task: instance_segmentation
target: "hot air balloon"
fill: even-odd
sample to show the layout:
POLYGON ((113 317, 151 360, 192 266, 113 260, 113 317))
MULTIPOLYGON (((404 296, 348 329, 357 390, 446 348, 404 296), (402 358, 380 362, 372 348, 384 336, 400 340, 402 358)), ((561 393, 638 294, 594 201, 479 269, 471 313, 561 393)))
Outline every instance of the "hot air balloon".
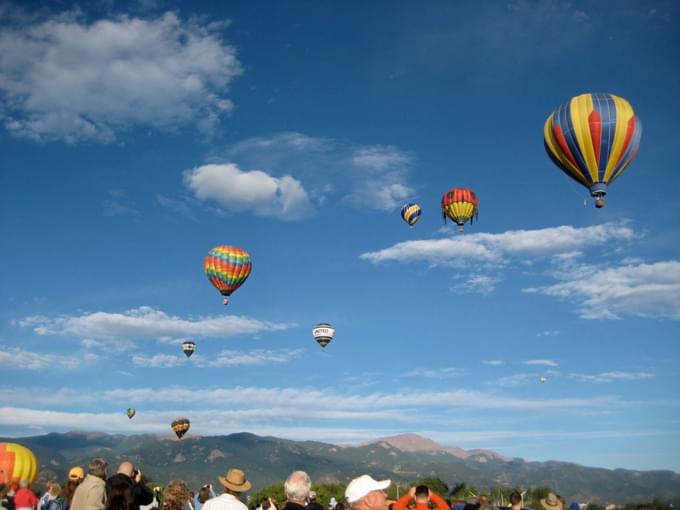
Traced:
POLYGON ((224 297, 223 304, 228 305, 228 297, 244 283, 250 274, 252 269, 252 264, 248 252, 244 249, 228 245, 221 245, 212 249, 206 257, 204 263, 204 269, 207 276, 210 281, 224 297))
POLYGON ((179 417, 172 421, 171 427, 179 439, 183 437, 190 428, 190 419, 179 417))
POLYGON ((415 225, 420 218, 421 212, 421 208, 418 204, 414 203, 407 203, 402 206, 401 211, 401 216, 404 221, 410 226, 415 225))
POLYGON ((547 380, 547 378, 545 377, 540 377, 540 383, 542 383, 542 384, 546 382, 547 380))
POLYGON ((22 480, 26 480, 32 485, 36 481, 39 470, 39 464, 33 452, 27 448, 17 443, 0 443, 0 483, 7 484, 14 483, 18 483, 22 480))
POLYGON ((312 331, 314 338, 322 348, 325 348, 332 340, 334 336, 335 330, 331 324, 325 323, 322 323, 315 325, 312 331))
POLYGON ((467 188, 452 188, 443 195, 441 203, 442 211, 442 215, 445 222, 447 217, 456 223, 459 227, 459 231, 463 233, 464 225, 469 220, 471 224, 473 220, 477 218, 478 210, 478 199, 474 191, 467 188))
POLYGON ((631 106, 626 100, 611 94, 592 94, 588 93, 574 97, 567 103, 557 108, 548 118, 544 127, 544 146, 553 163, 570 177, 589 189, 592 196, 596 198, 596 208, 604 208, 604 197, 607 192, 607 188, 628 166, 638 153, 642 131, 642 127, 631 106))
POLYGON ((129 419, 132 419, 136 414, 136 410, 133 408, 128 408, 126 412, 129 419))
POLYGON ((192 341, 187 341, 182 344, 182 349, 184 353, 187 357, 191 357, 191 356, 194 352, 196 348, 196 344, 192 341))

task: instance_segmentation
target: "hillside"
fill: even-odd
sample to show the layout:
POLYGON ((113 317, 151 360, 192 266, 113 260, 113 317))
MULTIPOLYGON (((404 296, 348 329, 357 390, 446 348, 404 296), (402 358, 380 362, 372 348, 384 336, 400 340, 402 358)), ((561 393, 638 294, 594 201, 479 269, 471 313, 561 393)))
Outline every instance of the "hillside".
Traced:
POLYGON ((492 452, 451 449, 419 436, 397 436, 358 446, 344 447, 318 442, 300 442, 245 433, 207 437, 186 437, 180 441, 168 436, 145 435, 127 436, 73 432, 4 440, 22 443, 33 449, 38 456, 42 469, 40 482, 55 478, 63 481, 70 466, 84 465, 95 456, 104 457, 114 467, 123 460, 131 460, 156 482, 163 483, 175 478, 185 479, 192 488, 207 482, 216 483, 216 477, 230 467, 243 467, 256 490, 276 481, 282 481, 293 469, 305 469, 316 483, 345 483, 358 474, 369 473, 378 478, 391 478, 395 484, 406 486, 410 481, 429 476, 437 476, 451 487, 462 481, 481 488, 499 485, 518 487, 549 486, 570 500, 599 503, 649 501, 654 497, 680 504, 680 474, 668 471, 636 471, 620 469, 614 470, 587 467, 563 462, 528 462, 521 459, 508 459, 492 452))

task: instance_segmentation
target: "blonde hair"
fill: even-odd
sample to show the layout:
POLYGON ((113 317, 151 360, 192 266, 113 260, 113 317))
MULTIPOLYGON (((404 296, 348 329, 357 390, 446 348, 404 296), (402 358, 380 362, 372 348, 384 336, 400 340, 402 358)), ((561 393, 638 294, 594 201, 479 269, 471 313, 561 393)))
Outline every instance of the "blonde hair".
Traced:
POLYGON ((60 484, 55 481, 50 481, 47 485, 47 491, 50 495, 54 497, 58 497, 61 493, 61 488, 60 484))
POLYGON ((182 510, 186 502, 190 501, 190 493, 188 487, 184 481, 180 480, 171 480, 166 486, 163 492, 163 508, 169 510, 182 510))

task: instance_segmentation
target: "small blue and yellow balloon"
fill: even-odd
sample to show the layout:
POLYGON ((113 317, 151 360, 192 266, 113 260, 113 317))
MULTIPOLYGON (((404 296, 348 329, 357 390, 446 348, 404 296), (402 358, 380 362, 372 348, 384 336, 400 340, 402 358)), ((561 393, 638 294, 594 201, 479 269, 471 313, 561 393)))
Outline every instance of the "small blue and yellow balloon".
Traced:
POLYGON ((642 130, 640 121, 629 102, 622 98, 611 94, 592 94, 588 93, 574 97, 567 103, 557 108, 548 118, 544 127, 544 146, 551 160, 567 175, 589 189, 592 196, 596 198, 596 208, 604 207, 604 197, 610 184, 621 175, 637 155, 639 149, 642 130))
POLYGON ((414 203, 407 203, 402 206, 401 211, 401 217, 408 225, 412 227, 420 219, 421 213, 421 208, 418 204, 414 203))

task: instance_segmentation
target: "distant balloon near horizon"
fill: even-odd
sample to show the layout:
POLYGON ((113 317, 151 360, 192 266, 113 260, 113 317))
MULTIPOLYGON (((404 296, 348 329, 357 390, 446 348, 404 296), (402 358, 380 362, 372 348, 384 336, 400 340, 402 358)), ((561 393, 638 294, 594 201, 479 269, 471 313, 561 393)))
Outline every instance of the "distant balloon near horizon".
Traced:
POLYGON ((126 412, 127 415, 129 419, 132 419, 136 414, 136 410, 133 408, 128 408, 126 412))
POLYGON ((441 201, 442 215, 445 222, 447 217, 456 223, 459 227, 460 232, 464 232, 464 224, 469 221, 471 223, 477 218, 479 201, 474 191, 468 188, 452 188, 444 194, 441 201))
POLYGON ((189 359, 196 349, 196 343, 192 341, 187 341, 182 343, 182 349, 184 353, 189 359))
POLYGON ((211 249, 204 261, 204 271, 209 280, 224 298, 222 303, 227 306, 229 296, 239 288, 248 278, 252 270, 252 265, 250 257, 247 251, 241 248, 229 245, 222 245, 211 249))
POLYGON ((320 323, 315 325, 312 331, 314 338, 321 347, 324 348, 332 341, 335 333, 335 329, 331 324, 325 323, 320 323))
POLYGON ((596 198, 596 208, 604 207, 608 186, 618 178, 635 158, 639 150, 642 131, 642 126, 631 105, 627 100, 612 94, 600 93, 588 93, 574 97, 568 102, 558 107, 548 118, 544 126, 544 147, 554 164, 570 177, 589 189, 592 196, 596 198))
POLYGON ((171 428, 175 433, 179 440, 187 433, 190 428, 190 421, 188 418, 178 417, 171 423, 171 428))
POLYGON ((8 485, 12 483, 18 483, 22 480, 27 480, 30 485, 34 484, 38 476, 39 470, 39 464, 35 455, 31 450, 20 444, 16 443, 3 443, 0 443, 0 483, 8 485))
POLYGON ((407 203, 402 206, 401 211, 401 216, 404 221, 411 227, 417 223, 420 218, 422 210, 420 206, 416 203, 407 203))
POLYGON ((545 377, 540 377, 540 379, 539 379, 541 384, 545 383, 547 380, 547 378, 545 377))

